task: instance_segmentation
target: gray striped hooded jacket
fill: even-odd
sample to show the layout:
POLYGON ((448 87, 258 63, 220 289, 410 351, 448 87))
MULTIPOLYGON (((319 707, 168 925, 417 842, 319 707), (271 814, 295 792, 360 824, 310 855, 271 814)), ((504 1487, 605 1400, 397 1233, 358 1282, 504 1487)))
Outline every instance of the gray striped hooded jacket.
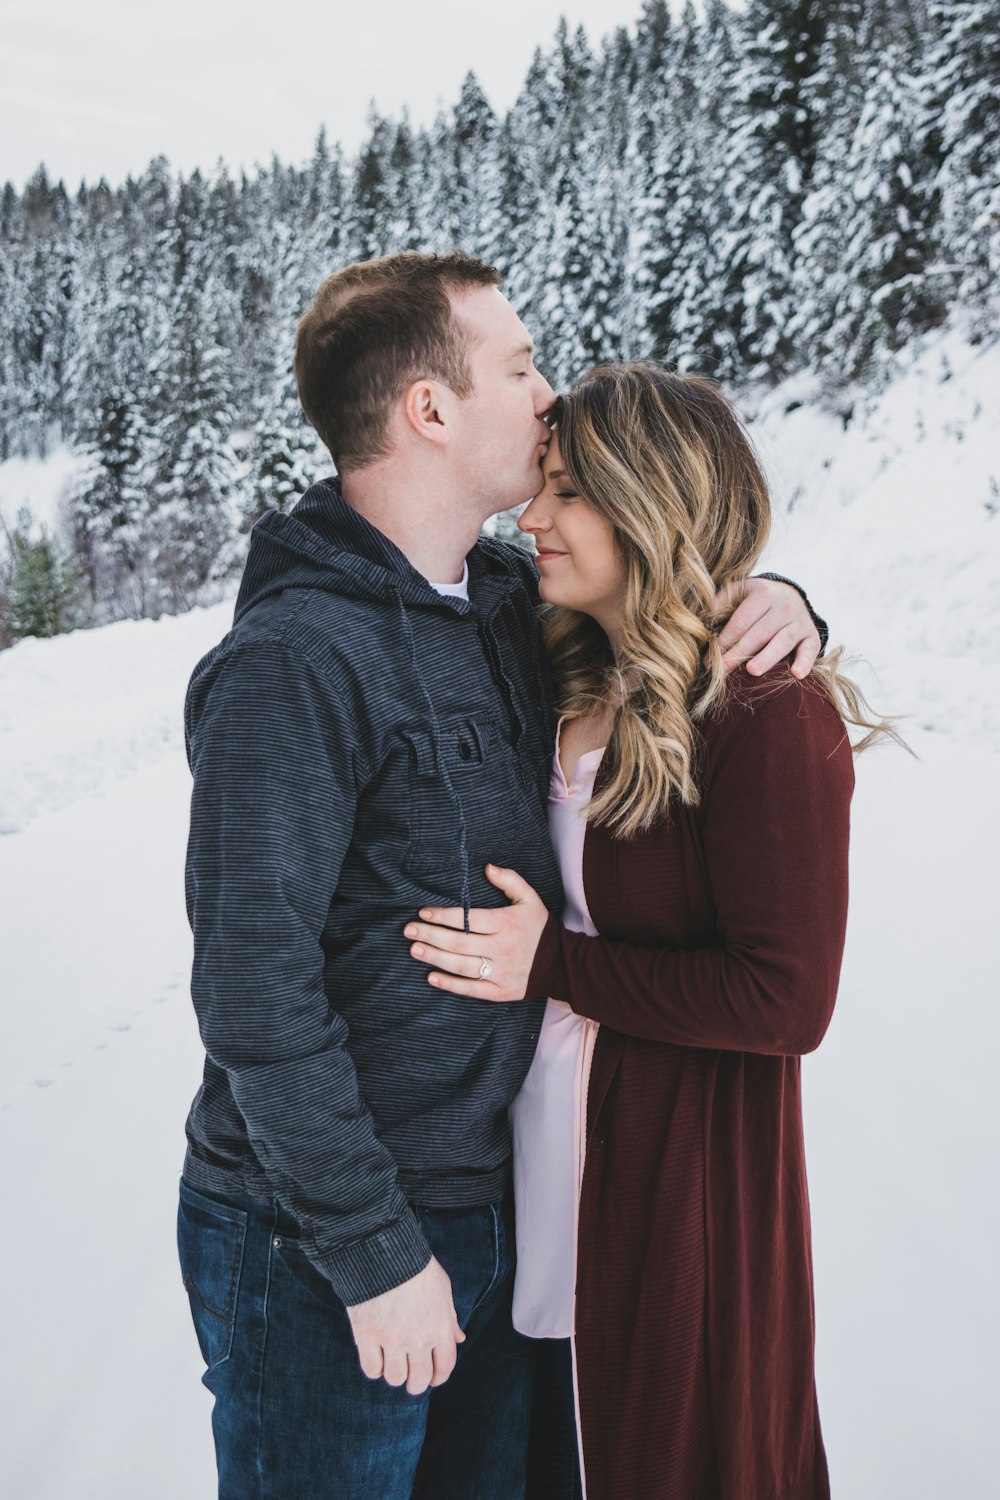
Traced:
POLYGON ((194 1188, 278 1200, 302 1223, 304 1250, 348 1305, 377 1295, 420 1271, 431 1254, 410 1204, 457 1208, 494 1201, 506 1187, 510 1156, 506 1110, 528 1070, 544 1004, 497 1005, 435 991, 410 955, 401 928, 427 902, 481 907, 504 904, 482 869, 487 860, 517 868, 553 910, 562 906, 560 878, 547 833, 546 802, 553 733, 551 700, 535 615, 535 574, 531 560, 513 546, 481 540, 468 557, 470 602, 439 596, 391 542, 344 503, 335 479, 314 486, 290 515, 268 514, 255 528, 232 631, 196 666, 185 703, 186 736, 193 786, 186 897, 194 936, 193 998, 206 1051, 204 1079, 188 1118, 185 1176, 194 1188))

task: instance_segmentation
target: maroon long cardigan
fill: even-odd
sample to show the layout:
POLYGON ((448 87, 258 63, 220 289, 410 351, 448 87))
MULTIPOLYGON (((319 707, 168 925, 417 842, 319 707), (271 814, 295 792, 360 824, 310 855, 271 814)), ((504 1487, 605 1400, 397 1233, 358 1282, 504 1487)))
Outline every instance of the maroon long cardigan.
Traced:
POLYGON ((799 1055, 817 1047, 832 1016, 845 933, 852 756, 842 722, 817 684, 796 682, 784 667, 733 691, 719 715, 703 726, 698 758, 699 806, 678 809, 649 833, 625 842, 590 824, 584 845, 584 886, 598 938, 572 933, 550 919, 535 957, 527 993, 547 993, 601 1023, 589 1084, 586 1159, 580 1207, 576 1328, 582 1445, 588 1500, 824 1500, 831 1493, 815 1398, 811 1245, 802 1128, 799 1055))

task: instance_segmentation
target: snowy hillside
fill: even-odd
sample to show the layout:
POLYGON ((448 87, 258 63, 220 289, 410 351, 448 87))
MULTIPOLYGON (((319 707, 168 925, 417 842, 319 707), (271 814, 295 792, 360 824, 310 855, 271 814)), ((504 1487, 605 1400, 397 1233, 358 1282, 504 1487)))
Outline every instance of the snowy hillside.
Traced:
MULTIPOLYGON (((823 412, 804 382, 752 397, 754 431, 775 481, 778 517, 769 563, 803 581, 840 639, 877 665, 876 706, 914 715, 905 731, 920 759, 889 749, 860 760, 854 818, 851 924, 838 1012, 824 1045, 804 1066, 816 1264, 820 1400, 837 1500, 987 1500, 997 1492, 992 1434, 1000 1307, 994 1261, 1000 1236, 994 1070, 1000 1035, 996 990, 995 856, 1000 798, 998 441, 990 394, 1000 388, 1000 352, 968 347, 953 334, 935 336, 882 397, 859 399, 850 424, 823 412)), ((171 1239, 185 1113, 199 1076, 200 1047, 186 989, 190 952, 181 891, 188 788, 181 728, 183 689, 193 664, 229 625, 230 603, 158 623, 130 622, 41 642, 29 640, 0 655, 0 960, 5 1045, 0 1051, 0 1138, 10 1222, 0 1257, 0 1407, 4 1414, 3 1492, 20 1500, 205 1500, 214 1493, 209 1406, 171 1239)))
POLYGON ((853 413, 846 427, 842 416, 819 408, 815 378, 792 379, 755 402, 752 396, 741 404, 758 417, 751 429, 771 476, 777 511, 768 559, 772 568, 804 580, 821 611, 829 613, 833 638, 870 660, 884 681, 871 691, 876 702, 930 730, 967 744, 1000 747, 1000 418, 994 393, 1000 389, 1000 346, 972 348, 953 332, 934 336, 904 356, 901 373, 885 393, 839 397, 839 411, 853 413))

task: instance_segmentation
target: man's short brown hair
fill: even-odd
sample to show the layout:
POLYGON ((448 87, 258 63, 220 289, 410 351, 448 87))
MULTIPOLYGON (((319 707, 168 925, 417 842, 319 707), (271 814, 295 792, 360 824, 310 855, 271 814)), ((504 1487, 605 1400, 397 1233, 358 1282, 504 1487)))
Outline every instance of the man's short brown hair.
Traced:
POLYGON ((444 256, 405 252, 348 266, 326 278, 298 326, 294 367, 302 407, 342 472, 363 467, 388 452, 388 426, 395 403, 412 381, 429 378, 442 381, 463 398, 472 393, 466 337, 453 318, 448 291, 501 285, 501 276, 493 266, 457 250, 444 256))

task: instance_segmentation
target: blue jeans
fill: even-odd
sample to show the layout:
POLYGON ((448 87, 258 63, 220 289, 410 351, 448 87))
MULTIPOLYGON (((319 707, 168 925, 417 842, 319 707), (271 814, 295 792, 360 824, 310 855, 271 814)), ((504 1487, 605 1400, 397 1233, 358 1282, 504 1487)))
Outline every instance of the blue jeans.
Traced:
POLYGON ((300 1249, 297 1223, 278 1204, 204 1194, 181 1180, 177 1246, 205 1369, 203 1382, 215 1397, 213 1420, 221 1500, 523 1500, 534 1359, 534 1343, 515 1333, 510 1320, 514 1235, 509 1202, 464 1211, 415 1208, 433 1252, 451 1278, 456 1314, 467 1336, 447 1383, 418 1397, 363 1375, 344 1305, 300 1249))

